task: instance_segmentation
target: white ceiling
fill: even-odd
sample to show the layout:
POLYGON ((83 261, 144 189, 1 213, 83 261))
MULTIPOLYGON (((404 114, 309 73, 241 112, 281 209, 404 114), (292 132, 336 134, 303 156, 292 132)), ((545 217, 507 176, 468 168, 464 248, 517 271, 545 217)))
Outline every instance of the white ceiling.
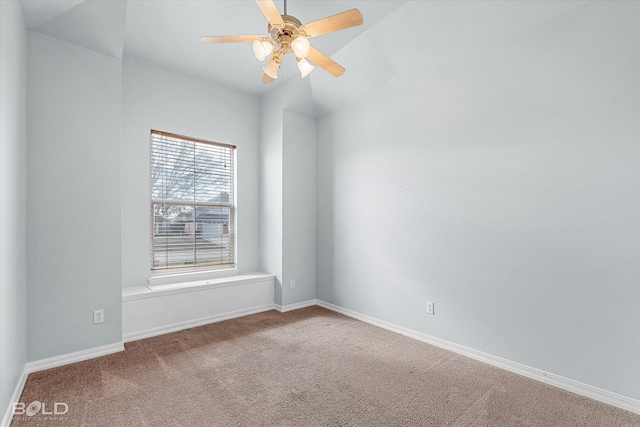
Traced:
MULTIPOLYGON (((333 58, 348 70, 338 80, 318 68, 308 77, 318 116, 324 115, 345 105, 373 95, 435 68, 481 49, 489 44, 563 13, 583 3, 579 1, 498 1, 472 0, 468 1, 386 0, 288 0, 288 13, 306 23, 353 8, 358 8, 364 16, 364 25, 311 39, 313 46, 333 58)), ((287 81, 301 79, 292 58, 288 58, 274 84, 261 84, 262 66, 254 57, 249 43, 216 45, 202 44, 198 37, 205 35, 266 34, 267 22, 253 0, 91 0, 77 1, 55 0, 21 0, 27 28, 118 58, 131 55, 248 93, 262 95, 287 81)), ((275 1, 283 14, 283 0, 275 1)))

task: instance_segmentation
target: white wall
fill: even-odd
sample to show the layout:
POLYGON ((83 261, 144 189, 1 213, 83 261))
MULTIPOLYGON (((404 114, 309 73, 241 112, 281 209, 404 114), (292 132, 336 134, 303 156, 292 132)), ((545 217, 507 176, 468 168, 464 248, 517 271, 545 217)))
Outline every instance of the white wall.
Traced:
POLYGON ((150 273, 149 233, 150 229, 150 130, 153 129, 235 145, 237 150, 237 263, 241 273, 256 271, 259 266, 259 230, 258 193, 259 101, 257 97, 232 91, 213 83, 168 70, 134 57, 125 57, 123 64, 123 103, 122 218, 122 284, 126 287, 146 284, 150 273))
POLYGON ((283 111, 283 231, 283 306, 303 302, 316 298, 316 120, 290 111, 283 111), (291 280, 295 280, 295 288, 290 287, 291 280))
POLYGON ((26 96, 26 32, 19 1, 1 1, 0 7, 0 223, 0 420, 4 416, 27 360, 26 277, 26 96))
POLYGON ((121 245, 120 241, 121 97, 121 61, 89 50, 36 33, 29 33, 27 57, 27 123, 28 133, 27 168, 28 345, 28 359, 33 361, 114 343, 121 342, 121 245), (92 311, 103 308, 106 322, 94 325, 92 311))
POLYGON ((318 121, 318 298, 390 322, 636 399, 640 398, 640 192, 638 169, 640 160, 640 4, 636 2, 588 2, 573 10, 502 40, 369 99, 343 109, 318 121), (425 301, 435 301, 435 316, 425 315, 425 301))

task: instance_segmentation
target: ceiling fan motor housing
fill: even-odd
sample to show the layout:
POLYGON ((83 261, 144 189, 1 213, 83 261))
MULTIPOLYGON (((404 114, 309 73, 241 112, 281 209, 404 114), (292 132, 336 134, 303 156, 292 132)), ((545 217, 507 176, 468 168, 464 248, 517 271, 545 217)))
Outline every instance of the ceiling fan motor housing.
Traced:
POLYGON ((304 34, 299 30, 302 26, 301 22, 293 16, 284 14, 286 15, 281 15, 285 25, 281 28, 276 27, 269 23, 268 28, 268 33, 272 39, 275 39, 279 43, 281 51, 286 54, 291 52, 291 43, 299 35, 304 34))

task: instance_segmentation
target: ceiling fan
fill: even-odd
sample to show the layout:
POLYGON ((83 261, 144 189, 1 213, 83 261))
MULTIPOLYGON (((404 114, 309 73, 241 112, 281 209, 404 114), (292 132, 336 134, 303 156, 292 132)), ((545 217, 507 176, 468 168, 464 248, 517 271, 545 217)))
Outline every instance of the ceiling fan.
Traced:
POLYGON ((268 21, 267 35, 205 36, 200 37, 203 43, 226 43, 249 42, 253 43, 253 52, 258 61, 263 61, 271 54, 269 62, 263 69, 262 83, 271 83, 278 77, 277 73, 286 54, 293 52, 296 57, 297 65, 304 79, 315 67, 307 59, 326 71, 335 77, 340 77, 346 69, 310 45, 309 38, 318 36, 356 26, 361 25, 364 19, 358 9, 353 9, 303 25, 296 17, 287 14, 287 0, 284 0, 284 14, 281 15, 273 0, 255 0, 258 6, 268 21))

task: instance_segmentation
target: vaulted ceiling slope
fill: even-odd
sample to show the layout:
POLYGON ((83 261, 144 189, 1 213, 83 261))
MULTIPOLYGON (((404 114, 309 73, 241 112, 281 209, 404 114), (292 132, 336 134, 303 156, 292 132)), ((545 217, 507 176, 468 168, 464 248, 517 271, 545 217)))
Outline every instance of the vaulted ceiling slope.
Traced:
POLYGON ((122 59, 124 36, 127 1, 108 1, 96 0, 74 1, 60 1, 22 0, 22 6, 26 24, 28 28, 46 35, 96 51, 109 56, 122 59))
MULTIPOLYGON (((579 6, 583 1, 550 2, 546 1, 407 1, 363 0, 357 1, 289 0, 287 12, 305 23, 353 8, 358 8, 364 16, 364 25, 312 39, 313 46, 333 58, 348 70, 338 79, 320 71, 313 72, 305 86, 313 98, 316 114, 321 117, 349 104, 384 91, 412 78, 479 50, 488 45, 579 6)), ((203 35, 266 34, 267 23, 253 0, 175 1, 103 0, 63 1, 22 0, 25 21, 30 29, 116 58, 131 55, 244 92, 260 95, 273 90, 288 81, 301 79, 292 57, 287 59, 275 83, 267 85, 261 84, 262 66, 253 56, 250 44, 205 45, 198 38, 203 35)), ((276 0, 278 6, 283 13, 283 0, 276 0)))

